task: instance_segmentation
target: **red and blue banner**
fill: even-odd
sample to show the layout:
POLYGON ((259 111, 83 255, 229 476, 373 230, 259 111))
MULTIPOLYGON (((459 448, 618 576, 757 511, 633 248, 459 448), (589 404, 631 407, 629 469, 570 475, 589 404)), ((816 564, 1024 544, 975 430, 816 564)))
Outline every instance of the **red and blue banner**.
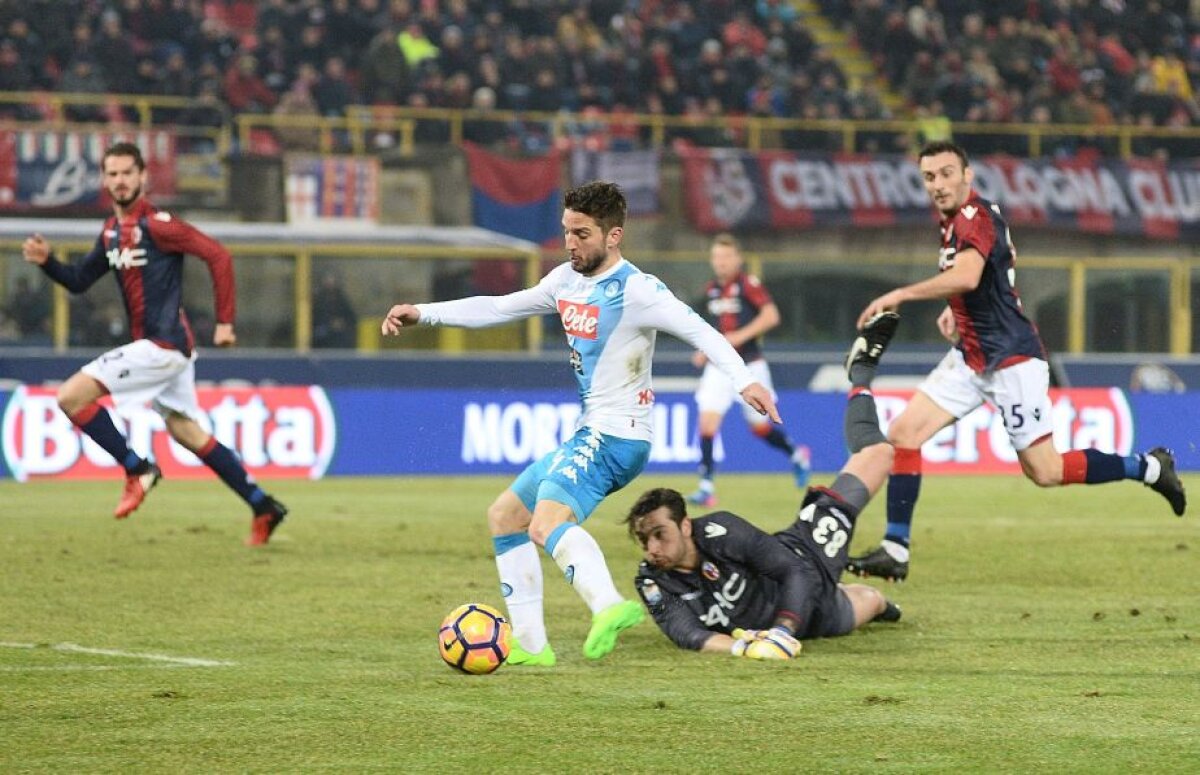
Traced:
POLYGON ((287 216, 289 223, 308 223, 328 220, 377 222, 379 215, 380 164, 376 157, 290 155, 285 160, 287 216))
POLYGON ((141 149, 148 171, 148 192, 152 198, 173 196, 176 192, 176 142, 172 133, 166 131, 86 132, 75 131, 19 130, 0 133, 0 212, 93 214, 106 211, 109 204, 100 187, 100 167, 104 150, 118 142, 134 142, 141 149))
POLYGON ((475 226, 540 244, 552 243, 557 245, 561 238, 562 197, 560 156, 556 150, 540 157, 513 159, 491 153, 467 141, 463 146, 467 157, 475 226))
MULTIPOLYGON (((826 226, 884 227, 896 224, 934 224, 934 216, 914 159, 906 156, 873 154, 807 153, 692 148, 680 151, 687 216, 699 230, 710 233, 729 230, 760 229, 795 230, 826 226)), ((977 192, 1002 206, 1009 223, 1101 234, 1126 234, 1191 242, 1200 241, 1200 161, 1189 159, 1167 162, 1149 159, 1038 158, 1026 159, 997 155, 972 159, 977 192)))

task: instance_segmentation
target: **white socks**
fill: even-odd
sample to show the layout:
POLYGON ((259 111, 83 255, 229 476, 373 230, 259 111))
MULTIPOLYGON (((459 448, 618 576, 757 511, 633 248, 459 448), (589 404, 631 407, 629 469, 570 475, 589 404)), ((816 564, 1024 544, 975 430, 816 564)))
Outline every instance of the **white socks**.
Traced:
POLYGON ((908 562, 910 557, 910 552, 909 548, 897 542, 884 539, 881 544, 888 555, 898 562, 908 562))
POLYGON ((560 535, 552 555, 568 581, 594 614, 620 602, 624 599, 617 591, 599 545, 587 531, 576 525, 572 525, 560 535))
POLYGON ((512 589, 504 598, 514 636, 522 649, 531 654, 537 654, 545 648, 547 640, 543 611, 543 575, 537 546, 530 541, 495 557, 501 583, 502 590, 512 589))
POLYGON ((1155 484, 1158 480, 1161 474, 1161 463, 1158 458, 1152 455, 1145 455, 1144 459, 1147 465, 1145 474, 1143 480, 1145 484, 1155 484))

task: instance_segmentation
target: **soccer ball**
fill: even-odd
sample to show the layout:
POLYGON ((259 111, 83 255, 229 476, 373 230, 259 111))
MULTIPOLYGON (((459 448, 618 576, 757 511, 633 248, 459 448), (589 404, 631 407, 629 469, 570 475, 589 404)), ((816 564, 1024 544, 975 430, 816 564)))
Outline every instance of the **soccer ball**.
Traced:
POLYGON ((451 667, 469 674, 486 674, 495 671, 506 659, 510 651, 511 626, 505 617, 496 609, 485 604, 469 603, 454 609, 442 622, 438 636, 439 651, 443 660, 451 667))

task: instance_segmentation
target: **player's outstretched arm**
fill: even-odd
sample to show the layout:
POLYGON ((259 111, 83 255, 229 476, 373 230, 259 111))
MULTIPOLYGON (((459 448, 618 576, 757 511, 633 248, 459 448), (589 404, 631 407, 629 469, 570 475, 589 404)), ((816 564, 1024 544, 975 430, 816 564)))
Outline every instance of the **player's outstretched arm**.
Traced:
POLYGON ((954 265, 934 277, 893 290, 875 299, 864 308, 857 321, 857 328, 861 329, 867 322, 882 312, 895 311, 905 302, 922 300, 945 299, 974 290, 978 286, 985 267, 985 260, 978 250, 968 248, 957 253, 954 265))
POLYGON ((730 652, 737 656, 742 656, 753 659, 766 660, 783 660, 795 658, 802 648, 800 641, 783 627, 774 627, 768 630, 748 630, 734 629, 733 636, 736 640, 730 652))
POLYGON ((420 313, 415 305, 407 304, 397 304, 392 307, 384 318, 381 329, 383 335, 398 335, 403 327, 415 325, 420 321, 420 313))
POLYGON ((770 391, 760 383, 754 382, 742 390, 740 394, 746 402, 760 414, 769 417, 775 424, 781 424, 782 420, 775 401, 770 391))
POLYGON ((51 246, 41 234, 34 234, 25 240, 23 244, 23 257, 25 261, 40 266, 44 265, 49 259, 51 252, 51 246))

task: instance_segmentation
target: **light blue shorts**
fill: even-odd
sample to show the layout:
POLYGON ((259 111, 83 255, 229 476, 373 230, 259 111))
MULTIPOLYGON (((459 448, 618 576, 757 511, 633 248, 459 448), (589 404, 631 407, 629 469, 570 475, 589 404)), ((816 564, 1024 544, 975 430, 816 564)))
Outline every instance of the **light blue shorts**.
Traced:
POLYGON ((510 488, 532 513, 538 500, 551 500, 570 506, 579 523, 583 523, 606 496, 624 487, 641 473, 649 459, 651 448, 650 442, 625 439, 603 434, 586 427, 579 430, 556 450, 530 465, 519 475, 510 488))

